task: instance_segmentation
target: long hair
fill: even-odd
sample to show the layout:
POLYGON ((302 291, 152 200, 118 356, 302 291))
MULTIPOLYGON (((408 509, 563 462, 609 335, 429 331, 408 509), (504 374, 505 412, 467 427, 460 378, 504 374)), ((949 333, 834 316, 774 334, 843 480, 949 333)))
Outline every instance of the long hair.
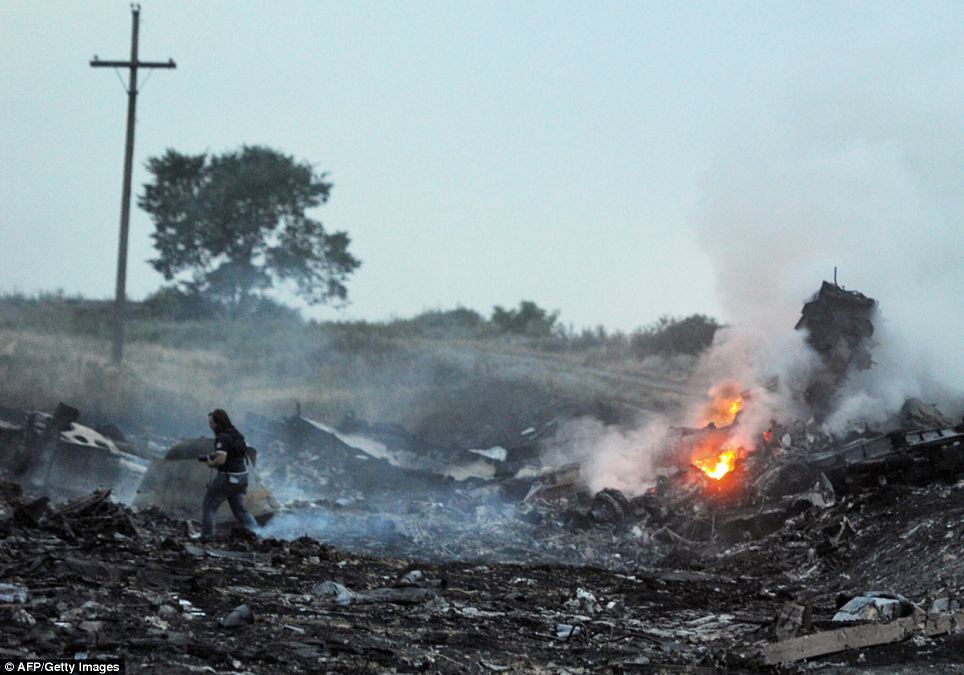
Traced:
POLYGON ((214 409, 209 415, 213 422, 216 428, 216 433, 220 433, 232 428, 234 427, 227 413, 222 409, 214 409))

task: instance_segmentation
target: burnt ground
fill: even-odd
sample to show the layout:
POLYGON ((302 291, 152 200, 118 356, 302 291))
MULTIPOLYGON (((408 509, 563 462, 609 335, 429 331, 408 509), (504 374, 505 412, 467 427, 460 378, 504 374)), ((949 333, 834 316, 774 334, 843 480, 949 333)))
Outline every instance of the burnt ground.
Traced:
MULTIPOLYGON (((355 672, 752 672, 778 669, 761 663, 758 646, 771 638, 773 619, 788 600, 810 608, 810 631, 828 629, 841 597, 878 590, 899 592, 925 609, 933 599, 964 596, 964 483, 920 487, 886 486, 840 498, 830 508, 810 508, 789 519, 768 536, 731 543, 667 543, 633 534, 628 523, 577 527, 547 518, 533 536, 558 539, 566 526, 573 549, 597 552, 588 566, 527 561, 525 551, 516 551, 516 562, 419 560, 417 556, 394 557, 393 548, 351 553, 308 538, 286 541, 233 532, 204 547, 192 537, 193 525, 152 510, 133 512, 108 500, 92 499, 58 511, 7 484, 0 514, 0 613, 0 656, 124 657, 130 672, 355 672), (229 628, 218 623, 243 603, 251 608, 254 620, 229 628), (616 542, 648 551, 632 560, 606 554, 616 542)), ((835 672, 963 672, 961 633, 845 652, 788 668, 835 672)), ((555 513, 567 507, 558 503, 544 506, 555 513)))

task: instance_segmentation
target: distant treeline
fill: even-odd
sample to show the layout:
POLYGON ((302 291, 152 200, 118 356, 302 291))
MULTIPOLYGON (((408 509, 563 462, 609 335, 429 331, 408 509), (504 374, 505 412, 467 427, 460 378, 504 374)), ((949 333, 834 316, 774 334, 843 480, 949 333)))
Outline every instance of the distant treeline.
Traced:
MULTIPOLYGON (((413 317, 380 322, 354 321, 348 322, 304 320, 297 310, 263 297, 242 309, 225 314, 224 306, 174 288, 164 288, 142 302, 130 302, 127 310, 129 339, 188 345, 194 344, 211 346, 224 340, 217 331, 237 337, 259 333, 302 333, 309 339, 312 332, 321 329, 330 338, 336 336, 342 349, 380 350, 379 341, 406 338, 439 339, 501 339, 519 342, 544 351, 596 352, 607 358, 645 358, 650 356, 695 355, 710 346, 720 325, 714 318, 699 314, 678 318, 665 316, 632 332, 608 331, 602 326, 579 329, 559 322, 559 312, 547 310, 530 301, 523 301, 515 308, 494 307, 489 318, 469 308, 425 311, 413 317)), ((50 293, 31 296, 15 293, 0 296, 0 329, 27 329, 109 337, 112 303, 50 293)))

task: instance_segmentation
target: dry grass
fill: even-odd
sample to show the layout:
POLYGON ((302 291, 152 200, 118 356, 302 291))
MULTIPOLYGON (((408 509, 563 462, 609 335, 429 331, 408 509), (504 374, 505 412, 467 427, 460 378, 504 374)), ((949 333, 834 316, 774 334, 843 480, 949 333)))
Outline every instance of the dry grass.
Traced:
POLYGON ((156 345, 132 344, 127 351, 124 369, 110 365, 108 344, 90 337, 39 333, 21 330, 2 330, 0 334, 0 344, 15 342, 13 353, 7 358, 0 387, 0 396, 5 404, 26 408, 51 409, 61 400, 81 408, 86 418, 104 418, 124 422, 148 419, 156 423, 180 420, 191 414, 216 392, 212 376, 224 358, 214 353, 170 349, 156 345))
POLYGON ((336 422, 348 409, 363 417, 401 422, 402 402, 432 389, 431 378, 422 370, 433 366, 400 351, 396 357, 379 356, 374 362, 363 355, 328 352, 322 359, 293 350, 291 344, 278 338, 269 350, 262 344, 251 344, 246 350, 182 348, 134 341, 125 348, 124 368, 115 368, 109 360, 109 344, 102 339, 56 332, 43 333, 26 330, 0 330, 0 347, 11 346, 9 355, 0 357, 0 403, 16 407, 51 409, 61 400, 80 408, 86 418, 105 418, 121 423, 139 421, 172 430, 197 427, 197 419, 213 407, 255 411, 268 415, 292 414, 298 402, 306 414, 336 422), (278 367, 278 360, 295 361, 294 366, 278 367))
POLYGON ((203 431, 203 414, 215 407, 274 416, 292 414, 297 402, 305 414, 335 424, 349 409, 361 418, 398 423, 417 432, 449 421, 465 426, 465 415, 489 416, 482 426, 497 426, 500 419, 511 425, 525 413, 564 404, 568 409, 641 411, 673 407, 689 394, 685 386, 686 364, 625 362, 589 358, 586 353, 550 353, 502 338, 446 340, 384 335, 384 327, 359 325, 312 325, 285 323, 164 322, 132 321, 122 370, 109 363, 109 342, 100 326, 24 325, 8 321, 0 326, 0 404, 50 410, 61 400, 81 409, 85 419, 106 419, 120 424, 145 423, 175 435, 203 431), (16 341, 12 355, 3 356, 3 346, 16 341))

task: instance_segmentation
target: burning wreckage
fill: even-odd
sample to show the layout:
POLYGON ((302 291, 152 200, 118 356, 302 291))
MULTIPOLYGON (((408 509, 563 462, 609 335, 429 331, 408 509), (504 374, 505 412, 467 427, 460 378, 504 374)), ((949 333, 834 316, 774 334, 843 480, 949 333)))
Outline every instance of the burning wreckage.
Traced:
POLYGON ((952 670, 964 645, 964 518, 964 427, 919 401, 909 399, 891 428, 833 437, 822 424, 849 373, 870 367, 875 301, 825 282, 799 321, 820 361, 799 395, 813 416, 805 421, 772 420, 762 432, 745 421, 759 393, 728 382, 712 389, 699 426, 671 428, 653 488, 633 496, 610 488, 591 494, 579 465, 543 466, 543 445, 559 422, 549 414, 500 446, 462 450, 426 442, 395 425, 368 424, 349 414, 336 429, 297 414, 279 421, 249 414, 243 426, 256 452, 247 504, 264 528, 259 538, 232 529, 214 545, 199 545, 195 523, 207 469, 194 460, 211 442, 200 438, 161 446, 128 442, 116 427, 81 427, 76 410, 62 404, 52 415, 0 409, 0 444, 5 478, 0 501, 0 652, 5 656, 124 657, 131 666, 153 671, 342 672, 409 670, 452 672, 720 671, 783 668, 810 658, 817 669, 851 665, 894 673, 910 661, 952 670))

